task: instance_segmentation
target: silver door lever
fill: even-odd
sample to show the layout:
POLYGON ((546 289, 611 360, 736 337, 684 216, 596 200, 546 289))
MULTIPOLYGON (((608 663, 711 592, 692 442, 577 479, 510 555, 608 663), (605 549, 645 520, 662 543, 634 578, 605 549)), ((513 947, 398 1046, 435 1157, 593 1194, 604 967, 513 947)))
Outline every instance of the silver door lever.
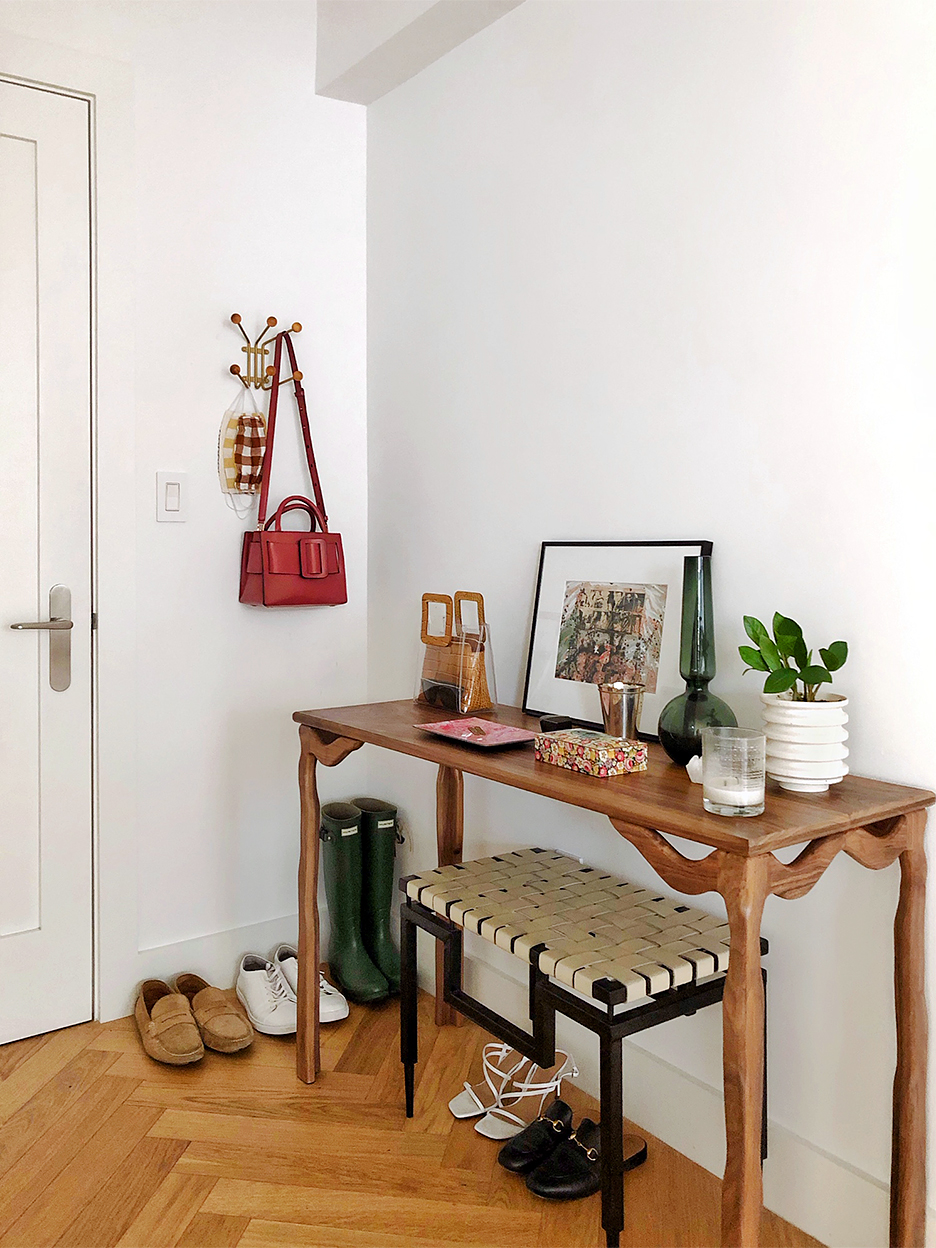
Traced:
POLYGON ((17 631, 34 630, 50 631, 49 652, 49 678, 52 689, 59 692, 68 690, 71 678, 71 643, 68 634, 74 627, 71 617, 71 592, 65 585, 55 585, 49 591, 49 620, 12 623, 10 628, 17 631))
POLYGON ((62 631, 71 629, 75 626, 71 620, 54 619, 43 622, 32 622, 14 623, 10 625, 10 628, 16 630, 45 630, 62 631))

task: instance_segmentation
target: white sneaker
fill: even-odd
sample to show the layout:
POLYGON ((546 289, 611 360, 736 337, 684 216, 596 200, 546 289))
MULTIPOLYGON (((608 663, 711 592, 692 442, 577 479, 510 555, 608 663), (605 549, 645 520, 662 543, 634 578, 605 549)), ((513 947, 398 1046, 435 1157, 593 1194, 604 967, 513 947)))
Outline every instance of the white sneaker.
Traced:
MULTIPOLYGON (((319 999, 320 1023, 336 1022, 348 1017, 349 1009, 347 1001, 340 991, 326 980, 324 974, 320 970, 319 999)), ((292 989, 294 994, 298 994, 298 951, 294 946, 283 943, 274 950, 271 956, 274 963, 286 979, 292 989)))
POLYGON ((348 1003, 343 994, 326 980, 324 973, 320 971, 319 994, 320 1023, 336 1022, 348 1017, 349 1013, 348 1003))
POLYGON ((242 958, 235 985, 237 997, 243 1005, 254 1028, 265 1035, 286 1035, 295 1033, 297 1028, 297 1004, 295 992, 277 965, 258 955, 248 954, 242 958))

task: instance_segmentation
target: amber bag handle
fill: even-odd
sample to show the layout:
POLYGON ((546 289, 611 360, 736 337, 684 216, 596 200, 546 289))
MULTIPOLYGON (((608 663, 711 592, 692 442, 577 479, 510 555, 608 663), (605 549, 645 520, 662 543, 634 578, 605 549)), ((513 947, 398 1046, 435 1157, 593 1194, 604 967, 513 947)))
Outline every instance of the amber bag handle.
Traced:
POLYGON ((441 594, 423 593, 422 600, 421 638, 423 644, 443 647, 451 644, 452 636, 454 608, 451 596, 441 594), (442 604, 445 608, 445 630, 443 634, 435 635, 429 633, 429 607, 432 602, 442 604))
POLYGON ((464 601, 473 601, 477 607, 479 630, 483 631, 485 623, 484 603, 482 594, 476 592, 458 591, 454 597, 454 619, 455 635, 459 636, 463 634, 461 607, 464 601))

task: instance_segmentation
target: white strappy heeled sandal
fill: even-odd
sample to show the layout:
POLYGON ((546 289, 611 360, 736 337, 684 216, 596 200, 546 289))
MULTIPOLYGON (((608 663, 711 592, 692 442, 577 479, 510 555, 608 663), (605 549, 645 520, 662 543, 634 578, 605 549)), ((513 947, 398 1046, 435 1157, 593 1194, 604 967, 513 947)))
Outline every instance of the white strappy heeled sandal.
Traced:
POLYGON ((449 1103, 449 1108, 455 1118, 464 1119, 486 1114, 490 1110, 500 1105, 502 1093, 512 1079, 529 1060, 518 1053, 505 1043, 488 1043, 482 1049, 482 1066, 484 1082, 475 1085, 465 1082, 463 1091, 455 1096, 449 1103), (512 1052, 517 1059, 506 1069, 501 1064, 512 1052), (486 1086, 489 1094, 486 1102, 481 1098, 486 1086))
POLYGON ((579 1076, 578 1069, 570 1055, 558 1050, 556 1054, 558 1068, 548 1080, 542 1080, 542 1068, 531 1062, 523 1078, 518 1078, 518 1071, 529 1059, 523 1059, 503 1089, 497 1104, 488 1109, 484 1116, 475 1126, 475 1131, 488 1138, 501 1141, 515 1136, 528 1125, 528 1121, 511 1112, 506 1106, 515 1106, 524 1099, 536 1097, 540 1100, 534 1117, 541 1114, 548 1098, 559 1095, 563 1080, 579 1076))

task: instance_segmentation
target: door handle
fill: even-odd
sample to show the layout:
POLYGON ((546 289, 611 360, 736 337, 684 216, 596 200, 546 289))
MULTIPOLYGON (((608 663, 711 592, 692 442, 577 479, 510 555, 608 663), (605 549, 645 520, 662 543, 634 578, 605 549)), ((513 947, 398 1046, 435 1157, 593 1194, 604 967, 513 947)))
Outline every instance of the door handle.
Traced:
POLYGON ((50 631, 49 648, 49 681, 52 689, 60 692, 69 689, 71 677, 71 652, 70 631, 74 626, 71 617, 71 592, 65 585, 55 585, 49 591, 49 620, 13 623, 10 628, 17 631, 40 630, 50 631))
POLYGON ((66 631, 73 628, 73 621, 69 620, 54 619, 43 622, 32 622, 14 623, 10 625, 10 628, 16 630, 35 630, 66 631))

